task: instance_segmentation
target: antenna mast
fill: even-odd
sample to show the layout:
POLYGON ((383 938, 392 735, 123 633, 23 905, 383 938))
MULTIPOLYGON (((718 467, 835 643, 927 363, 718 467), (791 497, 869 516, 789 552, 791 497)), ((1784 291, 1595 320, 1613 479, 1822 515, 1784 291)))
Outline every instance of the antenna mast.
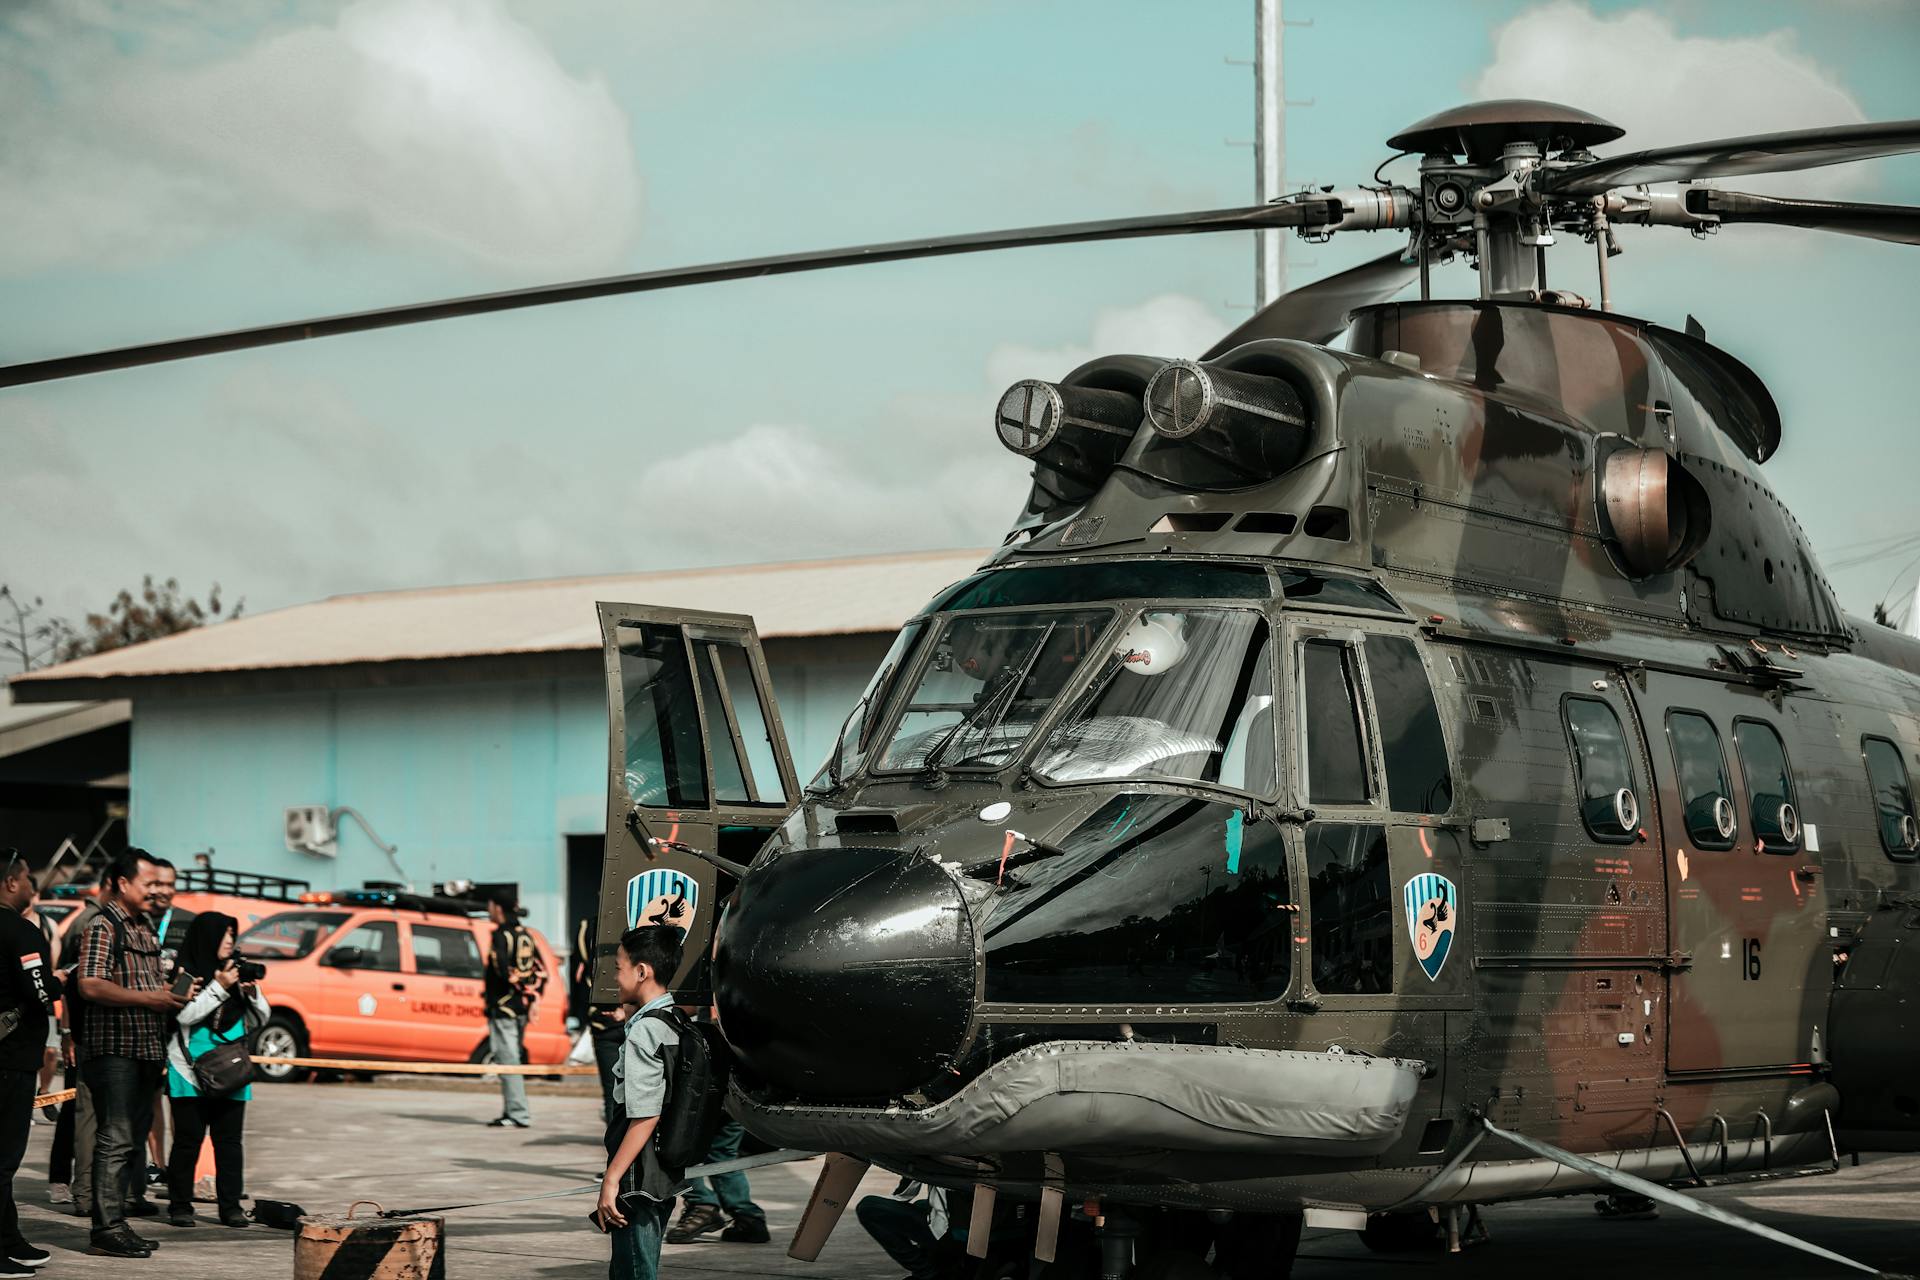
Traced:
MULTIPOLYGON (((1256 108, 1255 153, 1257 202, 1264 205, 1282 197, 1285 156, 1285 108, 1282 31, 1284 24, 1281 0, 1256 0, 1256 55, 1254 61, 1256 108)), ((1285 239, 1282 229, 1267 229, 1256 232, 1256 307, 1265 307, 1286 291, 1285 239)))

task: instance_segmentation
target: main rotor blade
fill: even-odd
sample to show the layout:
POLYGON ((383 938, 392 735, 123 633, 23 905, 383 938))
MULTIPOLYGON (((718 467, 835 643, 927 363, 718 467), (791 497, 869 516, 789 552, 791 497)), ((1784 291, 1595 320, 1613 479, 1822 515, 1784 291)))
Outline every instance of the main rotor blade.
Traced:
POLYGON ((1286 338, 1325 344, 1347 327, 1354 310, 1388 300, 1418 278, 1418 264, 1403 261, 1404 249, 1395 251, 1288 292, 1254 314, 1208 350, 1201 358, 1210 361, 1245 343, 1265 338, 1286 338))
POLYGON ((666 269, 412 304, 18 364, 0 368, 0 388, 327 336, 604 297, 739 279, 786 274, 865 264, 1025 247, 1169 235, 1323 225, 1339 216, 1336 202, 1306 199, 1282 204, 1082 222, 864 245, 666 269))
POLYGON ((1600 194, 1616 187, 1724 176, 1794 171, 1920 150, 1920 119, 1761 134, 1644 151, 1541 174, 1536 181, 1540 191, 1569 196, 1600 194))
POLYGON ((1685 203, 1690 213, 1716 215, 1722 224, 1749 223, 1780 225, 1843 233, 1905 244, 1920 244, 1920 208, 1901 206, 1829 201, 1791 199, 1709 188, 1696 188, 1685 192, 1685 203))

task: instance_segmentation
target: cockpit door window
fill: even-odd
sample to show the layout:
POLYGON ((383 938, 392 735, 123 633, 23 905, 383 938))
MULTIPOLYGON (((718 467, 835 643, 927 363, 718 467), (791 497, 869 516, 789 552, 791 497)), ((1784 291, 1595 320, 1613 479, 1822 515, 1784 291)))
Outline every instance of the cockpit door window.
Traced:
POLYGON ((1360 699, 1354 650, 1350 644, 1332 638, 1312 638, 1300 644, 1300 721, 1303 747, 1302 784, 1309 803, 1329 805, 1368 805, 1375 797, 1360 699))
POLYGON ((1414 642, 1406 636, 1370 633, 1364 637, 1362 649, 1381 731, 1383 758, 1390 808, 1397 812, 1415 814, 1442 814, 1452 808, 1453 786, 1445 737, 1426 669, 1414 642))

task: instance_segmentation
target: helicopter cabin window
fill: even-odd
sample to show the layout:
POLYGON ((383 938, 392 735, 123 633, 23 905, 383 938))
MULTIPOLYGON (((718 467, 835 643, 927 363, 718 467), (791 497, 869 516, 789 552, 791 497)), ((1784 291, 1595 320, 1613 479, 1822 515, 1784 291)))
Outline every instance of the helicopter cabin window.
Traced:
POLYGON ((1920 843, 1920 826, 1917 826, 1909 777, 1900 749, 1888 739, 1868 736, 1862 739, 1862 752, 1875 806, 1877 823, 1883 848, 1893 858, 1904 860, 1913 858, 1920 843))
POLYGON ((1627 740, 1620 720, 1613 707, 1601 699, 1568 696, 1563 703, 1563 718, 1571 744, 1582 822, 1593 839, 1614 843, 1631 842, 1639 828, 1639 807, 1627 740))
POLYGON ((1211 784, 1265 796, 1277 792, 1275 696, 1268 626, 1260 614, 1245 610, 1213 609, 1145 610, 1119 632, 1074 709, 1049 738, 1033 768, 1037 776, 1054 783, 1151 778, 1211 784))
POLYGON ((1305 846, 1311 917, 1312 978, 1315 989, 1326 994, 1386 994, 1392 990, 1394 924, 1386 829, 1380 824, 1313 823, 1307 828, 1305 846))
POLYGON ((694 644, 707 727, 715 796, 718 803, 785 806, 787 801, 771 732, 745 646, 728 641, 700 638, 694 644))
POLYGON ((1371 802, 1369 768, 1355 680, 1351 646, 1332 640, 1308 640, 1301 644, 1301 718, 1304 741, 1305 789, 1310 802, 1333 805, 1364 805, 1371 802))
POLYGON ((1697 711, 1675 710, 1667 716, 1667 732, 1675 764, 1681 802, 1681 815, 1690 838, 1702 849, 1725 850, 1733 846, 1738 827, 1720 738, 1711 720, 1697 711))
POLYGON ((625 778, 630 801, 639 806, 706 808, 708 793, 693 674, 682 629, 674 625, 624 624, 617 629, 618 653, 624 714, 625 778))
POLYGON ((1800 843, 1800 828, 1793 777, 1783 742, 1773 726, 1760 720, 1742 718, 1734 722, 1734 737, 1749 800, 1749 819, 1762 852, 1787 854, 1796 850, 1800 843))
POLYGON ((1024 745, 1026 736, 1092 652, 1113 616, 1109 609, 1056 612, 978 612, 947 617, 913 688, 908 691, 890 742, 879 758, 878 769, 898 772, 937 768, 998 770, 1008 764, 1024 745))
POLYGON ((1403 813, 1436 814, 1448 812, 1452 805, 1453 789, 1445 739, 1426 671, 1414 642, 1404 636, 1368 635, 1363 650, 1379 721, 1390 808, 1403 813))

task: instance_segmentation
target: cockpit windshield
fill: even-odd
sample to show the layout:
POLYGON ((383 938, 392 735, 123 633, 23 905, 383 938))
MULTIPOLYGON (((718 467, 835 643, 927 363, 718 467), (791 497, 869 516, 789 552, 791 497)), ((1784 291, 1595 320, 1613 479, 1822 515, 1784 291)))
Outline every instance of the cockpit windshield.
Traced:
POLYGON ((1053 612, 976 612, 949 616, 933 641, 934 648, 914 686, 905 696, 892 737, 876 766, 881 771, 909 771, 935 767, 998 769, 1010 763, 1035 725, 1080 669, 1114 615, 1108 608, 1053 612))
POLYGON ((989 570, 951 588, 904 630, 842 727, 838 745, 813 786, 837 786, 856 771, 886 774, 1005 769, 1024 760, 1035 780, 1056 785, 1115 780, 1160 780, 1206 785, 1263 796, 1277 793, 1277 714, 1274 648, 1261 604, 1276 595, 1273 579, 1259 566, 1136 561, 989 570))
POLYGON ((1247 610, 1193 608, 1143 611, 1119 634, 1072 711, 1044 742, 1033 769, 1042 780, 1060 782, 1151 778, 1209 783, 1262 795, 1275 791, 1277 781, 1274 681, 1267 624, 1260 614, 1247 610))

